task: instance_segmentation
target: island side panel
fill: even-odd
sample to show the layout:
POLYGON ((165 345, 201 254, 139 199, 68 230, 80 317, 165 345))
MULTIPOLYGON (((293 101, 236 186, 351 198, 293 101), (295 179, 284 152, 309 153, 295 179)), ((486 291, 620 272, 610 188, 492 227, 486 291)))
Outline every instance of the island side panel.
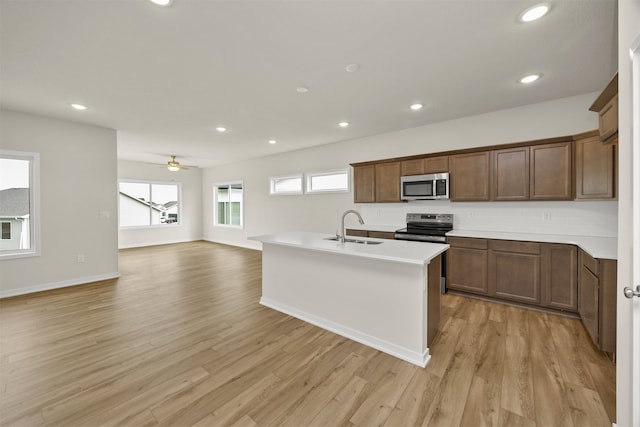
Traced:
POLYGON ((441 278, 442 264, 441 260, 442 254, 441 254, 431 260, 428 266, 427 297, 427 318, 426 322, 427 332, 427 344, 429 347, 432 343, 439 330, 440 320, 441 289, 440 282, 441 278))
POLYGON ((304 249, 265 243, 263 247, 263 261, 262 304, 309 322, 423 367, 429 357, 426 332, 427 306, 426 298, 427 268, 423 265, 380 260, 304 249))

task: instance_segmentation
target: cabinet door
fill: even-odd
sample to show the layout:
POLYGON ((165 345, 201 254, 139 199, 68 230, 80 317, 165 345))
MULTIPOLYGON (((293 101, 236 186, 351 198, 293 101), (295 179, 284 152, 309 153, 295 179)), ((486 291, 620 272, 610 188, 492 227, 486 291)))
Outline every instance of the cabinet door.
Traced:
POLYGON ((576 191, 575 199, 612 199, 614 196, 614 144, 603 144, 598 136, 592 136, 586 138, 575 140, 576 191))
POLYGON ((579 280, 578 305, 578 311, 585 327, 595 344, 598 345, 599 341, 599 278, 582 263, 580 263, 579 280))
POLYGON ((486 295, 488 294, 487 277, 487 241, 483 239, 450 238, 449 242, 451 246, 447 253, 447 288, 486 295))
POLYGON ((375 202, 375 169, 374 165, 367 165, 365 166, 358 166, 354 167, 354 203, 370 203, 375 202))
POLYGON ((603 108, 599 113, 599 128, 601 141, 607 142, 617 135, 618 131, 618 95, 616 94, 603 108))
POLYGON ((437 157, 429 157, 424 159, 424 173, 440 173, 449 172, 449 156, 439 156, 437 157))
POLYGON ((401 176, 421 175, 425 173, 425 159, 421 158, 419 159, 415 159, 403 161, 401 163, 401 176))
POLYGON ((400 202, 400 188, 401 166, 401 161, 395 162, 381 163, 375 164, 375 202, 400 202))
POLYGON ((599 261, 600 266, 599 279, 600 289, 599 298, 599 336, 600 344, 599 348, 603 351, 611 353, 615 353, 616 349, 617 313, 616 301, 617 295, 617 260, 601 259, 599 261))
POLYGON ((501 201, 529 200, 529 147, 520 147, 511 149, 497 150, 492 152, 493 159, 492 166, 492 200, 501 201))
POLYGON ((490 173, 490 151, 449 156, 451 199, 453 201, 488 201, 490 198, 490 187, 489 183, 490 173))
POLYGON ((541 300, 540 257, 540 244, 529 242, 508 242, 496 240, 490 242, 488 273, 489 294, 496 297, 533 304, 540 304, 541 300))
POLYGON ((575 312, 577 311, 577 278, 578 272, 577 263, 577 249, 574 245, 554 244, 543 244, 542 249, 542 304, 546 307, 575 312))
POLYGON ((539 145, 530 147, 530 200, 572 200, 572 175, 572 142, 539 145))

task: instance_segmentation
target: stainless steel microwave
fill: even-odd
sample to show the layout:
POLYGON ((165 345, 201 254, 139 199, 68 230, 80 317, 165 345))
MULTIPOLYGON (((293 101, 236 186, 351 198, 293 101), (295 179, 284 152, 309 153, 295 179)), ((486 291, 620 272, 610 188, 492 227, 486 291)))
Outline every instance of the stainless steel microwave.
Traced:
POLYGON ((449 199, 449 173, 441 173, 437 174, 430 174, 410 176, 401 176, 401 199, 405 201, 416 200, 426 200, 449 199))

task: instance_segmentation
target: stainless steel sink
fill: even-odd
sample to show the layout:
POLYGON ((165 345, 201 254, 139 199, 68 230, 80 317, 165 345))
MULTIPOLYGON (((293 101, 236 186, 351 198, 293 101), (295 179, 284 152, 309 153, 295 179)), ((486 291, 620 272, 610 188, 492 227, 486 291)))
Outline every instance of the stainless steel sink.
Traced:
MULTIPOLYGON (((383 243, 384 242, 375 241, 363 240, 357 239, 347 238, 346 237, 345 242, 369 245, 378 245, 383 243)), ((335 241, 339 241, 339 238, 334 236, 335 237, 330 237, 323 239, 326 240, 335 241)))

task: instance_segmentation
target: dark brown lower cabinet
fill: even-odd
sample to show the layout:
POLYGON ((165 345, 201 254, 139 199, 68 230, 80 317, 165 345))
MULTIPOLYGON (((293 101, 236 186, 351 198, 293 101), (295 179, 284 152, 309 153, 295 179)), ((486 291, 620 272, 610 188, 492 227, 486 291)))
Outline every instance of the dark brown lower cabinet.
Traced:
POLYGON ((578 290, 578 311, 585 327, 595 344, 600 350, 611 353, 615 353, 616 345, 616 312, 617 261, 606 259, 596 259, 580 249, 579 261, 578 290))
POLYGON ((498 298, 539 305, 541 301, 541 281, 540 274, 541 254, 541 243, 497 240, 489 240, 489 264, 488 269, 489 277, 488 282, 490 295, 498 298))
POLYGON ((487 278, 488 257, 487 250, 488 244, 486 239, 463 238, 451 237, 447 239, 451 247, 447 252, 447 288, 481 294, 485 296, 489 294, 487 278))
POLYGON ((395 233, 393 232, 376 231, 372 230, 366 230, 346 229, 346 235, 350 236, 361 237, 366 237, 384 239, 395 239, 395 233))
POLYGON ((395 233, 393 232, 373 231, 369 231, 367 237, 373 238, 386 239, 395 239, 395 233))
POLYGON ((577 266, 578 250, 576 246, 564 244, 552 244, 546 243, 542 245, 542 305, 549 307, 567 311, 576 312, 578 308, 578 291, 577 284, 578 270, 577 266))
POLYGON ((347 229, 346 230, 345 234, 349 236, 362 237, 369 237, 369 231, 365 230, 347 229))
POLYGON ((614 353, 616 346, 616 307, 617 261, 606 259, 596 259, 573 245, 455 237, 448 237, 450 248, 447 253, 447 288, 451 290, 477 294, 497 299, 516 302, 558 311, 578 313, 586 329, 597 347, 604 352, 614 353))
POLYGON ((579 302, 578 307, 580 316, 585 327, 595 344, 599 343, 599 324, 598 317, 599 311, 598 307, 599 303, 599 279, 596 273, 592 271, 585 265, 581 263, 580 272, 580 279, 579 302))
POLYGON ((484 295, 489 297, 558 310, 576 312, 578 307, 577 274, 577 248, 572 245, 485 239, 450 237, 448 241, 450 245, 448 253, 447 288, 454 290, 484 295))

